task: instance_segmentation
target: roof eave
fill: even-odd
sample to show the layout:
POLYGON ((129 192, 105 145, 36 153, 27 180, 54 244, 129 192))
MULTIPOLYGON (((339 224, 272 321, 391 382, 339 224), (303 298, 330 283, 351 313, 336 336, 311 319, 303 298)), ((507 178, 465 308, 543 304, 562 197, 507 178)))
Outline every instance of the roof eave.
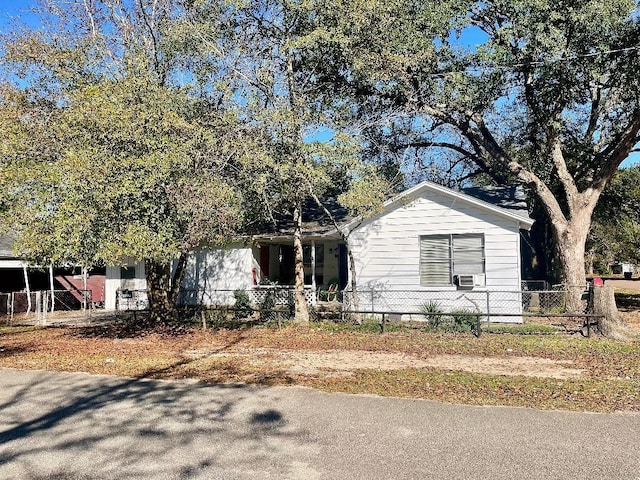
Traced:
MULTIPOLYGON (((400 193, 391 199, 384 202, 383 209, 384 210, 393 205, 398 203, 404 199, 423 190, 431 190, 453 198, 459 199, 483 209, 490 211, 497 215, 504 217, 517 222, 520 228, 530 229, 534 222, 533 219, 527 218, 511 212, 502 208, 461 192, 455 191, 443 186, 428 181, 424 181, 417 185, 400 193)), ((365 219, 361 217, 357 217, 352 220, 341 227, 344 232, 349 232, 358 227, 365 219)))

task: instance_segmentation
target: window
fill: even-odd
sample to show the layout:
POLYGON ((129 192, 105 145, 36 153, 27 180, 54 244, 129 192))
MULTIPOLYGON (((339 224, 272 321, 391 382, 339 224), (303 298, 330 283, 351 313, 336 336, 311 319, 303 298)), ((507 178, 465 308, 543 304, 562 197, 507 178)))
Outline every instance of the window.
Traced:
POLYGON ((451 235, 429 235, 420 237, 420 284, 424 286, 434 286, 453 285, 453 275, 483 274, 485 270, 484 243, 484 234, 453 234, 451 235))
POLYGON ((120 278, 124 280, 129 279, 135 279, 136 277, 135 266, 122 266, 120 269, 120 278))

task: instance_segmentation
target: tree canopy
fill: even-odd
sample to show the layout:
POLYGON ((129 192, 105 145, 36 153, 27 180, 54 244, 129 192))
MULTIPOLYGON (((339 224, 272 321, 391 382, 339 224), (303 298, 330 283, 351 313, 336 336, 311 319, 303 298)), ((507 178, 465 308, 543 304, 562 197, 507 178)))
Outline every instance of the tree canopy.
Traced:
POLYGON ((219 106, 220 91, 201 94, 177 75, 186 74, 184 57, 169 28, 179 4, 168 1, 143 3, 95 2, 84 4, 49 3, 50 15, 43 18, 58 22, 41 31, 29 31, 6 41, 4 63, 23 76, 24 80, 11 82, 7 76, 2 88, 2 178, 7 206, 5 220, 18 234, 20 253, 39 263, 114 264, 145 260, 151 307, 168 309, 175 298, 169 293, 171 262, 180 257, 177 286, 187 253, 200 245, 227 242, 242 221, 242 194, 235 181, 247 151, 242 137, 247 133, 235 111, 219 106))
MULTIPOLYGON (((6 114, 0 133, 4 141, 2 170, 8 208, 5 219, 18 233, 21 253, 38 262, 108 263, 145 260, 152 311, 157 303, 168 310, 176 295, 159 292, 178 286, 187 253, 195 248, 227 242, 237 233, 249 233, 261 223, 272 221, 275 213, 292 215, 300 227, 304 199, 341 195, 342 202, 356 213, 370 212, 382 201, 386 184, 362 160, 353 132, 327 113, 340 107, 314 90, 313 70, 304 64, 311 51, 315 29, 308 6, 287 1, 239 2, 158 0, 134 2, 102 0, 88 3, 47 2, 42 12, 46 27, 41 31, 29 29, 7 36, 3 60, 7 66, 1 104, 6 114), (331 131, 332 139, 324 142, 314 136, 320 131, 331 131), (171 282, 171 261, 181 259, 171 282)), ((299 227, 296 237, 298 259, 297 318, 307 319, 303 288, 302 247, 299 227)))
POLYGON ((601 274, 607 273, 611 264, 618 262, 628 262, 640 264, 640 166, 635 165, 618 171, 610 185, 605 189, 599 203, 596 207, 592 226, 587 243, 587 256, 588 268, 596 269, 601 274))
MULTIPOLYGON (((566 285, 574 289, 569 308, 578 309, 583 282, 585 245, 593 211, 606 185, 638 142, 640 128, 639 29, 638 2, 631 0, 508 0, 481 1, 289 0, 98 0, 90 2, 46 2, 44 29, 15 32, 5 39, 3 62, 8 71, 2 91, 3 180, 8 186, 2 199, 5 209, 18 203, 35 223, 23 222, 25 245, 52 258, 105 258, 120 255, 166 262, 172 255, 202 243, 228 237, 241 206, 248 224, 270 219, 272 210, 287 211, 299 225, 303 200, 336 194, 359 213, 379 206, 389 180, 416 179, 410 167, 424 167, 436 179, 455 174, 460 181, 479 172, 496 183, 518 182, 526 186, 550 225, 566 285), (71 241, 39 245, 44 233, 53 232, 71 241), (102 235, 111 225, 115 236, 102 235), (329 142, 318 132, 331 133, 329 142)), ((298 294, 302 287, 302 245, 297 231, 298 294)))

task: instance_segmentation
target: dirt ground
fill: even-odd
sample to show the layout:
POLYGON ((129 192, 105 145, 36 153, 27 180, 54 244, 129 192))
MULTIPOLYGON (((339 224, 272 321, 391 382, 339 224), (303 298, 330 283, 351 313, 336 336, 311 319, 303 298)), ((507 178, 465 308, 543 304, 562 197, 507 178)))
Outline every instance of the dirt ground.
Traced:
MULTIPOLYGON (((283 369, 292 375, 315 376, 319 375, 341 377, 350 376, 360 370, 376 369, 382 371, 390 371, 411 368, 432 368, 444 370, 496 375, 517 376, 562 379, 577 379, 585 376, 585 370, 578 368, 569 361, 518 355, 506 353, 501 356, 487 356, 463 354, 441 354, 426 356, 417 356, 405 353, 389 352, 375 352, 363 350, 349 350, 307 349, 295 350, 271 348, 251 348, 241 347, 222 352, 204 349, 182 351, 183 358, 196 359, 221 359, 247 362, 255 366, 268 365, 272 368, 283 369)), ((640 296, 632 294, 640 291, 640 280, 607 279, 605 283, 612 286, 619 292, 626 292, 630 293, 619 300, 619 310, 630 327, 640 334, 640 296)), ((104 312, 95 312, 90 317, 82 312, 57 312, 47 318, 46 325, 95 325, 113 320, 104 312)), ((22 318, 20 323, 38 323, 33 316, 28 319, 22 318)))
POLYGON ((489 357, 469 355, 442 354, 421 358, 407 354, 387 352, 376 352, 352 350, 297 351, 269 349, 264 348, 220 353, 188 352, 192 358, 242 358, 256 364, 270 363, 275 367, 286 368, 288 373, 298 375, 317 375, 321 373, 338 376, 347 376, 358 370, 376 369, 382 371, 398 370, 408 368, 433 368, 445 370, 497 375, 538 377, 545 378, 570 379, 579 377, 586 371, 571 367, 573 362, 523 356, 489 357))
POLYGON ((618 279, 607 279, 603 282, 608 286, 613 286, 615 290, 624 290, 629 291, 640 292, 640 278, 630 280, 618 279))
MULTIPOLYGON (((406 354, 383 352, 333 350, 313 351, 296 351, 269 349, 253 349, 246 351, 238 351, 221 353, 191 352, 194 358, 239 358, 248 359, 252 362, 270 363, 275 366, 286 368, 289 373, 303 375, 315 375, 321 373, 338 376, 349 376, 358 370, 375 369, 383 371, 397 370, 407 368, 433 368, 454 371, 498 375, 564 379, 577 379, 585 374, 585 370, 574 367, 571 361, 563 361, 525 356, 512 356, 492 357, 468 355, 444 354, 421 358, 406 354)), ((620 310, 625 320, 632 329, 640 333, 640 300, 634 297, 629 302, 623 302, 620 310)), ((614 287, 617 291, 640 292, 640 280, 608 279, 605 283, 614 287)))

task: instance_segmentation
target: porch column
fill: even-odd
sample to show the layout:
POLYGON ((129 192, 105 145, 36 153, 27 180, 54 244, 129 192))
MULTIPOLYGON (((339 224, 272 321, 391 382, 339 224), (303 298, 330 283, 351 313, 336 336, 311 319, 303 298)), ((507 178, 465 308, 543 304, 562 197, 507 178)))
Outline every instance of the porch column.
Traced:
POLYGON ((313 295, 315 298, 316 286, 316 263, 315 246, 315 242, 313 239, 311 242, 311 283, 313 295))
POLYGON ((54 312, 55 308, 55 298, 54 281, 53 268, 52 264, 50 264, 49 269, 49 279, 50 283, 51 299, 51 312, 54 312))
POLYGON ((30 293, 30 288, 28 276, 27 266, 24 262, 23 265, 23 273, 24 277, 26 294, 27 298, 27 314, 30 313, 32 306, 31 298, 30 293))

